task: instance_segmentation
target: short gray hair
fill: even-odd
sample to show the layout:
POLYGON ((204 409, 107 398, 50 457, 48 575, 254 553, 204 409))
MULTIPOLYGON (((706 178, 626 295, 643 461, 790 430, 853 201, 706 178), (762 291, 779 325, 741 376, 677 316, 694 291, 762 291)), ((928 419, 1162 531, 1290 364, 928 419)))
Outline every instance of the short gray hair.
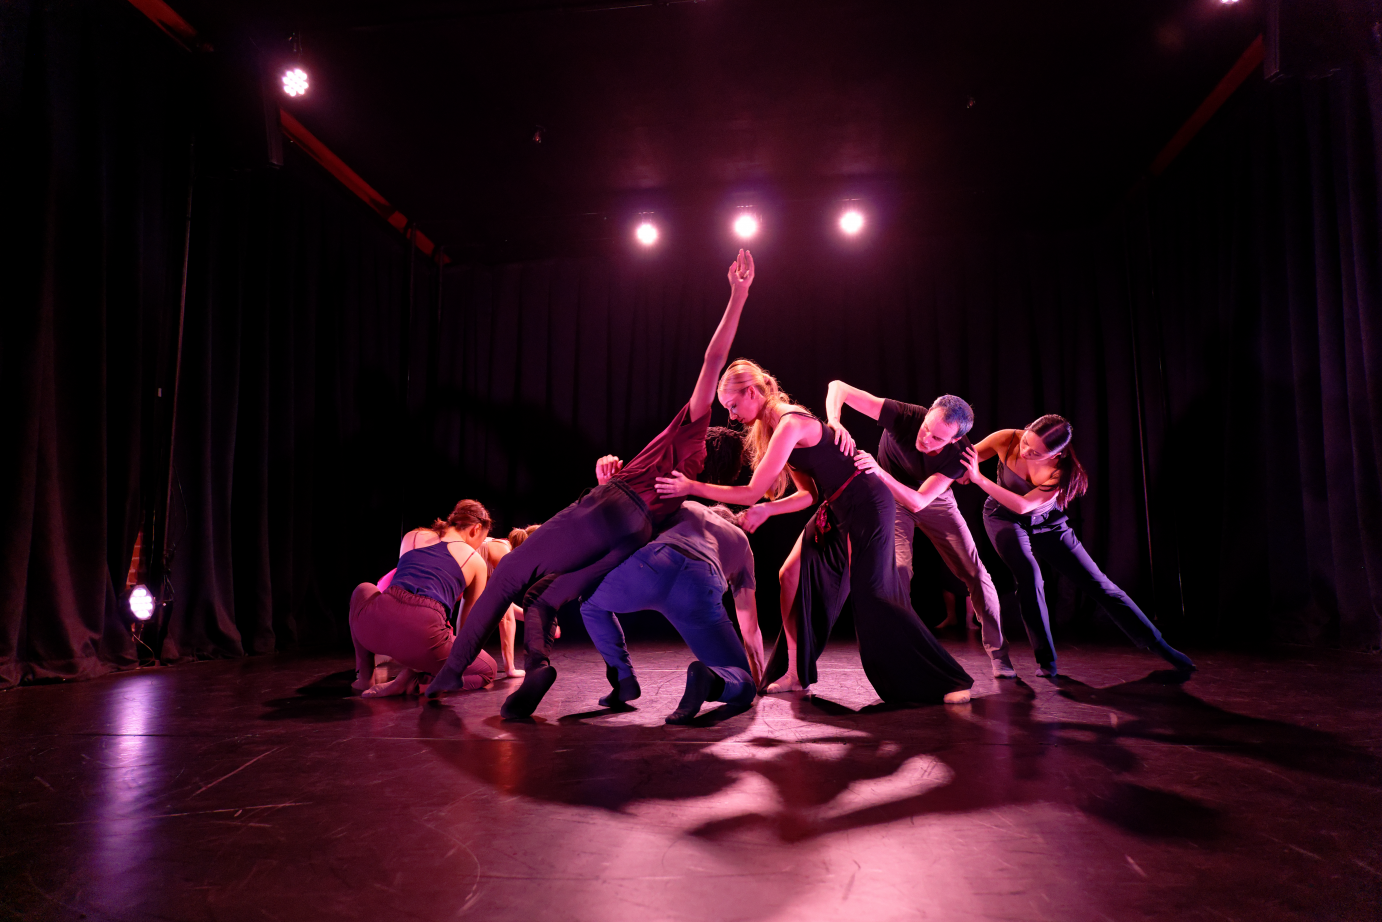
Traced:
POLYGON ((929 410, 942 409, 944 421, 957 427, 956 438, 966 435, 972 427, 974 422, 974 415, 971 406, 963 399, 953 395, 943 395, 935 399, 929 410))

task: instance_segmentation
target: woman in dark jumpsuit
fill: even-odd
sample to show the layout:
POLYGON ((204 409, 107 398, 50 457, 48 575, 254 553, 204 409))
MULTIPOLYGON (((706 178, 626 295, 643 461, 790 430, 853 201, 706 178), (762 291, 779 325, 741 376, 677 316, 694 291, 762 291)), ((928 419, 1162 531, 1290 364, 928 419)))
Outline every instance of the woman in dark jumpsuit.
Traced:
MULTIPOLYGON (((696 495, 722 502, 749 504, 767 495, 770 500, 749 510, 757 517, 805 509, 821 496, 826 500, 803 532, 801 543, 801 576, 792 613, 796 672, 802 688, 816 680, 816 662, 846 599, 852 595, 861 662, 874 689, 885 702, 967 702, 973 680, 928 631, 899 591, 893 554, 895 504, 885 485, 876 477, 861 473, 825 433, 825 426, 806 411, 791 404, 773 377, 751 361, 739 360, 731 364, 720 381, 719 398, 732 417, 748 425, 747 444, 754 473, 748 486, 725 487, 691 481, 677 473, 659 480, 659 490, 667 495, 696 495), (798 486, 797 492, 781 498, 788 473, 798 486)), ((780 642, 765 674, 765 682, 784 674, 789 667, 787 646, 780 642)))

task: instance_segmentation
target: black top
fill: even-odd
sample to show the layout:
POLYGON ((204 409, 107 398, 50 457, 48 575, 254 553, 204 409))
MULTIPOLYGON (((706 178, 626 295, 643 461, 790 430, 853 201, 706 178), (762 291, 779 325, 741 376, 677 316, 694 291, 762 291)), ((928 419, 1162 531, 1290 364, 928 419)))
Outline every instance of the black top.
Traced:
MULTIPOLYGON (((809 476, 814 480, 822 500, 829 498, 842 486, 857 469, 852 459, 840 450, 827 427, 822 424, 820 438, 816 445, 809 447, 798 446, 791 451, 787 463, 795 470, 809 476)), ((787 411, 781 415, 802 415, 812 419, 816 419, 812 414, 802 411, 787 411)))
POLYGON ((877 421, 885 430, 880 440, 877 458, 881 467, 902 484, 912 489, 917 489, 933 474, 938 473, 956 481, 966 472, 961 457, 966 439, 951 443, 934 455, 925 454, 916 449, 916 442, 920 427, 928 411, 927 407, 885 399, 877 421))

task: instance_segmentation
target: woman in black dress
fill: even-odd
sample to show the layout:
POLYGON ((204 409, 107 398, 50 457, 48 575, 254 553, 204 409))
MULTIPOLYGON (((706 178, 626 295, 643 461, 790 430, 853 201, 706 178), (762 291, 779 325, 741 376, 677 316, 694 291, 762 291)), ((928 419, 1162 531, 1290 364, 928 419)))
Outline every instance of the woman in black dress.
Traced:
POLYGON ((766 683, 785 674, 793 660, 798 681, 792 686, 807 689, 816 678, 816 661, 848 595, 852 594, 861 660, 866 674, 880 698, 888 702, 968 701, 972 678, 936 641, 899 591, 893 557, 894 500, 879 478, 860 472, 825 433, 825 426, 807 411, 790 403, 775 379, 755 363, 740 358, 730 365, 719 382, 719 401, 748 428, 746 442, 753 474, 748 486, 721 486, 688 480, 678 472, 658 480, 659 494, 670 496, 695 495, 725 503, 752 504, 766 496, 768 501, 752 507, 744 515, 755 528, 766 516, 808 509, 820 496, 825 500, 800 537, 800 581, 783 620, 787 644, 779 643, 763 679, 766 683), (783 497, 789 475, 798 491, 783 497))

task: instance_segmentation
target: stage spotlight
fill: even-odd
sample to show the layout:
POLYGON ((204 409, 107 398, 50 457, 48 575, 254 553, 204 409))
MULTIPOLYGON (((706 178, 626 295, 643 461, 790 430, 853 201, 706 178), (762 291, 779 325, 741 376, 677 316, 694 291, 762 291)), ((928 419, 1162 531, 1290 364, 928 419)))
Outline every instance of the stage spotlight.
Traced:
POLYGON ((862 228, 864 224, 864 218, 862 214, 855 210, 849 210, 842 215, 839 222, 840 227, 846 234, 853 235, 858 233, 862 228))
POLYGON ((130 611, 134 618, 141 622, 147 621, 152 617, 155 606, 155 600, 149 589, 140 583, 129 592, 128 603, 130 611))
POLYGON ((759 229, 759 222, 755 216, 746 213, 741 215, 734 221, 733 228, 735 233, 741 238, 747 239, 753 237, 759 229))
POLYGON ((308 88, 308 75, 299 66, 283 72, 282 80, 284 92, 291 97, 304 96, 308 88))
POLYGON ((635 231, 635 235, 639 242, 646 246, 650 246, 657 241, 659 234, 655 225, 650 222, 645 221, 640 224, 635 231))

